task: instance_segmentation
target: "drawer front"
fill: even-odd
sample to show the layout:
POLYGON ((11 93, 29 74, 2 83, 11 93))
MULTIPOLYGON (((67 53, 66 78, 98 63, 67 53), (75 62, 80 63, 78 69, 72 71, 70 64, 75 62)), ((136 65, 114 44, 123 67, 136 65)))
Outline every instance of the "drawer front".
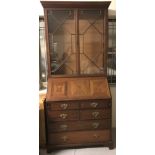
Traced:
POLYGON ((80 104, 80 109, 89 109, 104 108, 110 108, 111 106, 111 100, 110 99, 107 99, 103 100, 99 100, 85 101, 81 101, 80 104))
POLYGON ((59 121, 74 120, 78 120, 79 118, 79 111, 77 110, 67 111, 63 110, 65 111, 48 111, 47 113, 48 121, 54 122, 55 121, 59 121))
POLYGON ((80 111, 80 120, 84 120, 95 119, 100 119, 111 118, 111 109, 105 109, 99 110, 95 109, 97 110, 84 110, 80 111))
POLYGON ((92 130, 107 129, 111 127, 111 119, 104 119, 104 120, 88 121, 75 121, 65 122, 61 122, 49 123, 48 126, 48 131, 49 133, 54 132, 72 131, 83 130, 92 130))
POLYGON ((79 109, 79 103, 77 102, 73 102, 67 101, 65 102, 51 102, 47 103, 47 106, 48 110, 66 110, 75 109, 79 109))
POLYGON ((104 142, 109 141, 111 137, 111 134, 110 130, 99 130, 95 131, 82 131, 72 132, 56 133, 52 133, 48 135, 48 143, 51 144, 56 144, 54 145, 61 144, 76 144, 87 143, 104 142))

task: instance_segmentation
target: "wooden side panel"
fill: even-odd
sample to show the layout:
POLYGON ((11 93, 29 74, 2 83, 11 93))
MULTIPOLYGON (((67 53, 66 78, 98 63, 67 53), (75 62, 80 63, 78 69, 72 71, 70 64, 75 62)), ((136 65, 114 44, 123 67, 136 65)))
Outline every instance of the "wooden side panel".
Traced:
POLYGON ((46 94, 45 92, 41 94, 39 94, 39 146, 41 147, 45 147, 46 140, 45 135, 45 121, 44 112, 44 108, 43 104, 46 94))

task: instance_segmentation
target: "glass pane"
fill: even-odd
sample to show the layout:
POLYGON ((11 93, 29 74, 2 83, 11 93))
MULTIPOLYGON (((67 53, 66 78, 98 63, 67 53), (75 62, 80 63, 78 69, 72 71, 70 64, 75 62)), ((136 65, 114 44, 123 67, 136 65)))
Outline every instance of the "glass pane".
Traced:
POLYGON ((79 20, 80 44, 80 64, 81 74, 99 74, 103 73, 103 31, 103 14, 102 10, 85 10, 81 9, 79 15, 79 20))
POLYGON ((40 80, 39 78, 40 84, 40 89, 43 89, 47 87, 47 60, 46 62, 47 58, 46 52, 45 37, 45 30, 44 23, 44 19, 39 19, 39 66, 40 80))
POLYGON ((74 11, 69 9, 67 10, 53 10, 48 12, 48 16, 49 38, 50 49, 51 59, 51 65, 52 71, 51 69, 51 74, 55 75, 68 74, 75 74, 76 72, 76 65, 75 42, 75 26, 74 11))

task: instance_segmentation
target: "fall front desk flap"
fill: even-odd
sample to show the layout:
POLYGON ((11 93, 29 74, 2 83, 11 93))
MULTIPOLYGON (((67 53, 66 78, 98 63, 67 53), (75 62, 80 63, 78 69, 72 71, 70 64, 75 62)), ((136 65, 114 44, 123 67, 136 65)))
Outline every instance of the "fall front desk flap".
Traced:
POLYGON ((50 78, 48 80, 48 87, 47 92, 46 101, 55 101, 66 100, 70 100, 91 99, 98 99, 111 98, 111 96, 108 84, 107 79, 106 77, 96 77, 94 78, 87 77, 83 78, 58 78, 54 79, 50 78))

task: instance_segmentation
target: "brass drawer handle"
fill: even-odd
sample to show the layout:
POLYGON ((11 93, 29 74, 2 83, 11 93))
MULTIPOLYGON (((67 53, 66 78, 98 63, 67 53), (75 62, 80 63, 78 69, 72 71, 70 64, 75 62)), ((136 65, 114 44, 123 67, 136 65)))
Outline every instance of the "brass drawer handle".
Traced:
POLYGON ((97 118, 99 116, 99 112, 92 112, 92 116, 95 118, 97 118))
POLYGON ((99 105, 98 104, 97 102, 93 102, 89 105, 91 105, 91 107, 95 108, 99 105))
POLYGON ((64 104, 66 103, 62 104, 59 106, 63 109, 67 109, 68 105, 69 104, 64 104))
POLYGON ((60 124, 60 128, 61 130, 65 130, 69 127, 65 124, 61 125, 60 124))
POLYGON ((96 129, 99 127, 99 123, 97 122, 93 122, 95 123, 92 123, 93 128, 96 129))
POLYGON ((63 140, 65 143, 68 139, 68 137, 66 136, 64 136, 60 138, 64 139, 63 140))
POLYGON ((95 138, 99 138, 99 135, 95 134, 92 136, 95 138))
POLYGON ((65 119, 67 118, 67 114, 60 114, 60 118, 65 119))

